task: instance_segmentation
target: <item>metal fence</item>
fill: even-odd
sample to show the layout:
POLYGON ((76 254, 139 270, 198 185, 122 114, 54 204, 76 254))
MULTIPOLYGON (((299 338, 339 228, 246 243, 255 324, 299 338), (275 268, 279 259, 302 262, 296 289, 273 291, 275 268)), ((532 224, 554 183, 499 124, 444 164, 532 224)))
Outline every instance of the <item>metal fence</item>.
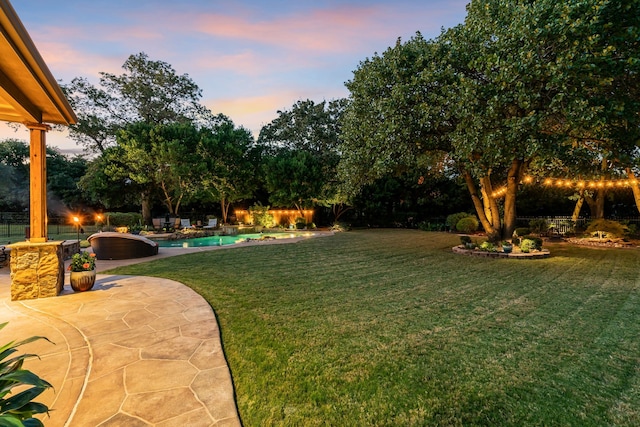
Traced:
MULTIPOLYGON (((29 218, 28 213, 0 212, 0 244, 5 244, 7 240, 15 241, 24 239, 28 236, 29 218)), ((48 220, 47 232, 48 236, 53 237, 59 235, 69 235, 77 233, 80 231, 84 234, 95 231, 95 227, 93 224, 85 226, 81 226, 81 230, 78 230, 75 225, 67 223, 68 218, 62 217, 49 217, 48 220)))
MULTIPOLYGON (((580 217, 575 220, 575 222, 571 216, 546 216, 541 217, 518 217, 516 221, 519 227, 528 227, 531 220, 545 219, 549 225, 550 231, 562 235, 575 232, 577 230, 582 230, 586 229, 591 219, 590 217, 580 217)), ((606 219, 608 219, 617 221, 627 225, 631 225, 633 224, 640 228, 640 217, 611 217, 606 219)))
POLYGON ((575 220, 575 222, 571 216, 549 216, 547 217, 518 217, 516 221, 519 227, 528 227, 530 222, 534 220, 544 219, 548 222, 550 231, 562 235, 573 232, 577 229, 584 229, 591 218, 580 217, 575 220))

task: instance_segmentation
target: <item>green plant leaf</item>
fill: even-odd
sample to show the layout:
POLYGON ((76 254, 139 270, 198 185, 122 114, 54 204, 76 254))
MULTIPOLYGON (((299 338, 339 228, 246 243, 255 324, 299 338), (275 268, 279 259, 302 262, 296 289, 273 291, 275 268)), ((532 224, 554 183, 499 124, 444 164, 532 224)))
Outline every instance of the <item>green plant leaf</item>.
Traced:
POLYGON ((26 427, 44 427, 44 425, 39 419, 33 418, 28 419, 23 421, 23 426, 26 427))
POLYGON ((11 411, 14 412, 19 412, 20 409, 26 405, 32 400, 45 391, 46 387, 33 387, 31 388, 19 393, 3 402, 0 402, 0 412, 3 413, 11 411))
MULTIPOLYGON (((0 415, 0 424, 4 427, 23 427, 28 425, 24 423, 23 423, 20 419, 14 416, 5 414, 6 415, 0 415)), ((36 424, 31 424, 31 425, 35 426, 39 426, 36 424)), ((39 424, 42 425, 42 423, 39 424)))
POLYGON ((12 381, 18 384, 25 385, 31 385, 39 387, 52 387, 49 383, 30 371, 26 370, 19 370, 6 375, 3 378, 3 380, 8 381, 12 381))

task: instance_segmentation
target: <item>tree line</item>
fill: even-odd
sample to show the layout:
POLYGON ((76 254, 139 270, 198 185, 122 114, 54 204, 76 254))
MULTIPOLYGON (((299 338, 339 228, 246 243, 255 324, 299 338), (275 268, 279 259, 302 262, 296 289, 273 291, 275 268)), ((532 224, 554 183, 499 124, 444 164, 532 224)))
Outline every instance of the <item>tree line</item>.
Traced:
POLYGON ((257 138, 222 114, 215 115, 200 103, 202 92, 188 75, 178 75, 169 64, 149 59, 144 52, 128 57, 121 74, 101 73, 98 86, 78 77, 63 87, 80 120, 69 133, 91 156, 77 180, 80 198, 93 207, 139 206, 148 224, 155 208, 177 215, 184 206, 217 206, 224 222, 231 207, 241 202, 256 201, 300 209, 322 205, 333 212, 333 219, 349 217, 365 223, 400 212, 421 217, 473 209, 490 237, 510 236, 515 226, 517 208, 534 215, 545 209, 581 210, 584 202, 595 219, 605 215, 605 202, 626 198, 603 187, 541 190, 522 185, 526 177, 572 176, 578 179, 604 180, 626 177, 636 201, 640 201, 638 170, 640 131, 639 49, 640 31, 640 0, 572 0, 565 2, 546 0, 476 0, 469 2, 465 22, 428 41, 418 34, 362 61, 346 84, 350 95, 345 99, 319 102, 301 100, 264 127, 257 138))

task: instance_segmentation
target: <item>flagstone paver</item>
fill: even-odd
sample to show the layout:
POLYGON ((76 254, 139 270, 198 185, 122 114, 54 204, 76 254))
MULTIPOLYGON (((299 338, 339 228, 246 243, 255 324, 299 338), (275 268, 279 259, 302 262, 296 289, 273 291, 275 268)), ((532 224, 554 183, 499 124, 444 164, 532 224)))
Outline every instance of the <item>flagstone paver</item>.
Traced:
POLYGON ((47 427, 86 426, 240 426, 231 378, 221 346, 218 326, 212 310, 204 299, 187 287, 175 281, 154 278, 99 275, 92 291, 73 294, 68 284, 60 297, 11 302, 9 276, 0 270, 0 321, 9 323, 0 335, 2 344, 14 339, 20 340, 33 335, 45 336, 55 344, 42 340, 23 346, 20 351, 38 354, 40 359, 30 359, 24 365, 54 385, 36 400, 48 404, 51 410, 49 417, 41 417, 47 427))

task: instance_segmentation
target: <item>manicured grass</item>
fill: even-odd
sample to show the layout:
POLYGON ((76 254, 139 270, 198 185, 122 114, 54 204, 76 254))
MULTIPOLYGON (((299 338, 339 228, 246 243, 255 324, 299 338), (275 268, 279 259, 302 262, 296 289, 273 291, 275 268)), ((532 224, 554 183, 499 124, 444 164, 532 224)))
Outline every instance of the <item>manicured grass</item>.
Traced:
POLYGON ((120 273, 167 277, 189 285, 208 300, 219 318, 226 355, 233 375, 240 414, 245 426, 353 426, 496 425, 640 426, 640 250, 579 248, 566 245, 551 245, 552 258, 532 261, 472 258, 451 253, 450 248, 459 242, 456 235, 408 230, 351 231, 289 245, 258 246, 220 250, 160 260, 116 270, 120 273))

